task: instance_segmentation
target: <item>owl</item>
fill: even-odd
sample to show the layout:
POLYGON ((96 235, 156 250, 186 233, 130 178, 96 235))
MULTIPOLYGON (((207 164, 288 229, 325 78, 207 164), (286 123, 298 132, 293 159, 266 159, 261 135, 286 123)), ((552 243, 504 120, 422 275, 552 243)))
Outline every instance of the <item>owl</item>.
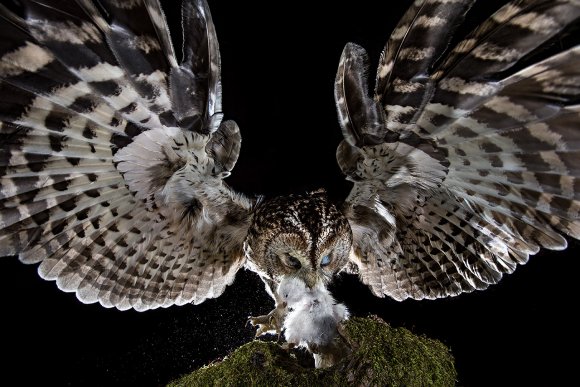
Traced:
POLYGON ((327 285, 341 272, 355 273, 377 297, 420 300, 455 296, 494 285, 541 249, 566 249, 567 237, 580 239, 579 205, 577 189, 579 150, 580 45, 539 57, 539 52, 578 23, 580 4, 576 1, 519 0, 510 2, 464 37, 454 34, 475 0, 416 0, 392 33, 380 58, 373 90, 369 90, 369 58, 364 48, 349 42, 341 55, 333 91, 343 138, 335 158, 353 189, 341 203, 332 202, 323 189, 275 197, 253 197, 234 190, 224 181, 234 169, 241 147, 240 129, 222 110, 220 55, 214 24, 206 0, 184 0, 182 7, 182 52, 177 54, 159 0, 27 0, 0 6, 0 254, 38 265, 39 275, 85 303, 138 311, 200 302, 220 296, 242 267, 258 273, 276 304, 270 314, 250 318, 259 333, 284 331, 288 341, 325 354, 348 312, 329 295, 327 285))

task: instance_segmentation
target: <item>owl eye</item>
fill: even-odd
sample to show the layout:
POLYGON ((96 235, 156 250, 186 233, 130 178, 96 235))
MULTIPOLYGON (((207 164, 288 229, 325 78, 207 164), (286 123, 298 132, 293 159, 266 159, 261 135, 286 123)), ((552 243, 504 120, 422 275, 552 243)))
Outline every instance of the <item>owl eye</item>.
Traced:
POLYGON ((295 269, 299 269, 301 268, 301 264, 297 257, 293 257, 295 256, 288 255, 286 258, 285 263, 288 264, 286 265, 295 269))
POLYGON ((322 259, 319 266, 324 267, 330 264, 331 260, 330 256, 329 255, 325 255, 322 259))

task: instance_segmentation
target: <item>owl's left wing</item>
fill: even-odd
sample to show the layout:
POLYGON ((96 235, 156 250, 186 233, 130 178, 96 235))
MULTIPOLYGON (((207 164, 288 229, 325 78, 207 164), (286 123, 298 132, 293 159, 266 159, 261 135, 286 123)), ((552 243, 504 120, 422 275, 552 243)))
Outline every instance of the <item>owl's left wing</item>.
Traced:
POLYGON ((338 163, 354 186, 345 204, 345 213, 352 227, 354 242, 351 260, 357 267, 362 279, 378 297, 386 295, 398 300, 447 297, 484 288, 499 281, 504 273, 511 273, 541 248, 563 249, 568 245, 564 235, 580 239, 580 104, 580 45, 523 68, 519 63, 534 54, 544 43, 551 41, 580 18, 580 4, 576 1, 519 0, 508 3, 456 45, 449 47, 453 31, 474 1, 419 0, 414 3, 391 35, 379 64, 374 98, 370 97, 366 86, 367 56, 362 48, 349 43, 343 52, 335 84, 335 96, 344 138, 337 152, 338 163))
POLYGON ((240 147, 240 135, 235 122, 222 122, 219 48, 209 10, 205 0, 185 0, 182 6, 183 50, 181 61, 176 58, 159 0, 24 0, 10 9, 0 4, 0 256, 18 254, 23 263, 39 263, 39 274, 87 303, 98 302, 107 307, 142 310, 175 304, 198 303, 221 294, 244 261, 242 245, 250 220, 251 201, 233 192, 223 181, 236 163, 240 147))

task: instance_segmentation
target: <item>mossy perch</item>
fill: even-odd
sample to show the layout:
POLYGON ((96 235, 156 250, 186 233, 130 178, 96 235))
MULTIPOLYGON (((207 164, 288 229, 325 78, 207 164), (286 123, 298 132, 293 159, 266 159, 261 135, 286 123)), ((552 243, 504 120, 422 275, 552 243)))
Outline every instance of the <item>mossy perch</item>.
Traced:
POLYGON ((354 317, 344 323, 340 333, 352 349, 351 354, 332 367, 323 369, 316 369, 301 365, 294 352, 286 350, 276 343, 255 341, 243 345, 222 361, 202 368, 171 383, 170 386, 268 386, 272 385, 299 386, 329 386, 344 385, 369 386, 454 386, 456 378, 453 358, 447 347, 438 341, 415 335, 403 328, 392 328, 380 319, 374 317, 366 318, 354 317))

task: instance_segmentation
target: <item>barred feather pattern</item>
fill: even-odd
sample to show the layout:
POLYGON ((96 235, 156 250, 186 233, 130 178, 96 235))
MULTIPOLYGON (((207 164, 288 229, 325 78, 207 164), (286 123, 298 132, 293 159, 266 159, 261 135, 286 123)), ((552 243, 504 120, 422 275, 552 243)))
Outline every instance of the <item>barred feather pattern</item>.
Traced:
POLYGON ((99 302, 106 307, 142 310, 194 302, 221 295, 244 261, 242 244, 251 220, 250 212, 253 202, 231 191, 223 181, 235 164, 240 150, 240 133, 234 122, 222 122, 219 50, 206 1, 189 1, 184 5, 183 28, 188 35, 181 64, 176 59, 163 13, 157 0, 101 0, 99 9, 90 0, 23 1, 21 14, 0 6, 0 255, 18 255, 24 263, 39 263, 39 274, 87 303, 99 302))
MULTIPOLYGON (((268 235, 281 241, 274 226, 290 216, 314 236, 338 234, 340 258, 329 265, 333 274, 342 268, 350 235, 341 214, 324 198, 322 210, 309 210, 316 201, 292 195, 259 203, 234 192, 223 182, 237 162, 241 139, 236 123, 222 120, 219 47, 206 1, 188 0, 182 5, 183 53, 177 60, 159 0, 55 0, 47 1, 25 0, 18 13, 0 4, 0 255, 18 255, 24 263, 39 263, 39 274, 85 302, 98 302, 107 307, 142 310, 200 301, 220 295, 242 265, 252 266, 244 256, 257 253, 248 234, 263 242, 268 235), (263 213, 267 220, 257 221, 253 215, 263 203, 283 203, 283 211, 263 213), (336 222, 321 222, 330 207, 336 222)), ((568 238, 580 238, 578 186, 580 104, 579 46, 530 62, 529 58, 578 23, 580 6, 577 0, 516 0, 505 5, 471 33, 454 44, 454 33, 474 0, 417 0, 398 24, 380 58, 373 96, 367 87, 368 57, 363 48, 348 43, 341 58, 335 84, 336 103, 344 138, 337 151, 338 164, 354 185, 341 210, 351 227, 353 244, 348 267, 354 267, 376 295, 401 300, 446 297, 489 287, 541 249, 564 249, 568 238)), ((299 246, 306 238, 289 250, 299 249, 312 282, 325 275, 320 246, 299 246)), ((271 264, 273 271, 288 272, 275 257, 253 257, 258 274, 271 264)))
POLYGON ((366 71, 368 63, 360 63, 362 48, 351 45, 344 50, 336 80, 335 93, 341 126, 346 135, 337 152, 338 163, 354 186, 343 209, 353 229, 353 252, 350 259, 357 267, 363 281, 379 296, 389 296, 398 300, 446 297, 489 287, 543 248, 559 250, 567 247, 566 237, 580 238, 580 201, 578 180, 580 160, 580 69, 580 46, 575 46, 531 64, 526 60, 576 24, 580 16, 580 3, 576 1, 519 0, 508 3, 455 45, 450 47, 453 29, 474 2, 463 0, 419 0, 414 3, 392 34, 379 63, 374 97, 364 93, 366 85, 356 87, 354 71, 366 71), (373 141, 358 141, 371 137, 373 141))

